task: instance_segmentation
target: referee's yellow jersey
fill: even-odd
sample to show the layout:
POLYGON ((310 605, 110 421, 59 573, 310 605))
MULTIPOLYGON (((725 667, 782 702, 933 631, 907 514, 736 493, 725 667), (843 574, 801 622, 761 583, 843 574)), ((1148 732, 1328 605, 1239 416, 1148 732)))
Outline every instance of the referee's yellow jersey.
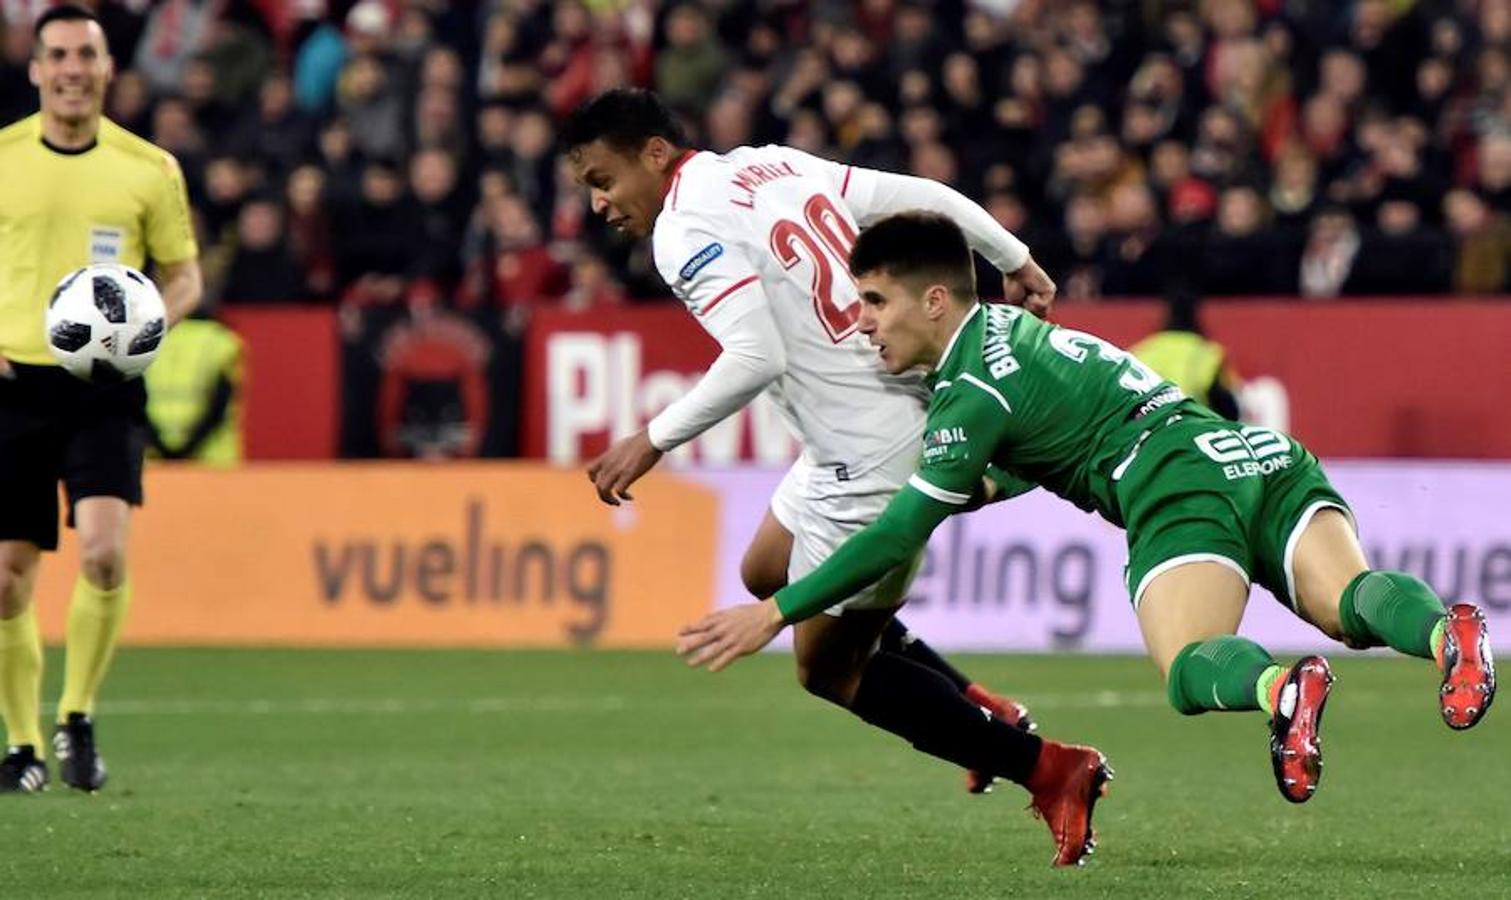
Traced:
POLYGON ((0 129, 0 357, 26 364, 54 364, 45 339, 45 308, 58 282, 68 273, 88 263, 114 262, 141 269, 149 256, 156 264, 173 264, 198 255, 183 175, 172 155, 103 118, 95 145, 78 152, 56 150, 43 143, 40 113, 0 129))

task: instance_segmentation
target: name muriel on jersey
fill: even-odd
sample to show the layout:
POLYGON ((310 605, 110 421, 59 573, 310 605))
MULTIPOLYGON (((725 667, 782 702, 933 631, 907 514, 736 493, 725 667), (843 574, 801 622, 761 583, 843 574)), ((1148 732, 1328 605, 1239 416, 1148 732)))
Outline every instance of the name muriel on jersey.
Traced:
POLYGON ((753 202, 756 188, 776 180, 788 177, 794 177, 800 174, 791 163, 783 161, 769 164, 755 164, 744 167, 738 171, 732 180, 733 186, 745 192, 749 201, 753 202))
POLYGON ((1013 355, 1008 339, 1008 333, 1014 320, 1021 311, 1011 307, 992 307, 986 318, 986 333, 983 352, 983 359, 992 378, 999 379, 1019 370, 1020 365, 1013 355))

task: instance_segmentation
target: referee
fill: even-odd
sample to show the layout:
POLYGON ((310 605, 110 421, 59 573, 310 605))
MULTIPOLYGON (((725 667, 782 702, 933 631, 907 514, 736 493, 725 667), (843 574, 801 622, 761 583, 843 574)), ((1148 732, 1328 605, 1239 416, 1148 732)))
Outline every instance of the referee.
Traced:
POLYGON ((29 75, 40 94, 40 112, 0 130, 0 706, 9 738, 0 768, 0 792, 39 791, 48 781, 39 717, 42 649, 32 595, 42 551, 56 550, 58 539, 58 482, 66 488, 70 524, 78 531, 81 561, 68 615, 65 680, 52 742, 63 782, 88 792, 101 788, 107 776, 96 745, 92 716, 97 693, 130 602, 130 584, 125 562, 130 508, 142 502, 145 390, 140 380, 105 386, 78 381, 56 366, 45 343, 44 313, 54 287, 64 275, 88 263, 113 262, 140 268, 151 257, 171 325, 198 305, 202 285, 184 180, 173 156, 103 118, 102 107, 115 67, 96 16, 76 6, 58 6, 38 17, 29 75))

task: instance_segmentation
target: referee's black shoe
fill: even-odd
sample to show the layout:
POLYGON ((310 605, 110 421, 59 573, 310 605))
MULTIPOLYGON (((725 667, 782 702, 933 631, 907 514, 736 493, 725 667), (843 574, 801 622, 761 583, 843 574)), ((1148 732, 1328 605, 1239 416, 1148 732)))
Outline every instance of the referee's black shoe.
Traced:
POLYGON ((93 792, 102 788, 106 780, 106 769, 96 747, 93 722, 85 713, 72 712, 67 715, 67 720, 56 727, 53 737, 54 754, 59 764, 61 778, 64 783, 77 789, 93 792))
POLYGON ((49 779, 45 762, 36 755, 34 746, 29 745, 9 747, 5 756, 0 761, 0 793, 22 793, 39 792, 45 789, 49 779))

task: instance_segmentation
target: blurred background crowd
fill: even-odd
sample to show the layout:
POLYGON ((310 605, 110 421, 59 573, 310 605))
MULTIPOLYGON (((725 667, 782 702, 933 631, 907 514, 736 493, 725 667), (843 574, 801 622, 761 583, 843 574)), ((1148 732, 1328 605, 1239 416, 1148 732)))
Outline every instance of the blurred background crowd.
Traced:
MULTIPOLYGON (((715 150, 775 141, 857 164, 910 172, 952 184, 1025 239, 1062 288, 1062 299, 1159 295, 1177 286, 1211 295, 1335 295, 1505 292, 1511 257, 1511 0, 1102 0, 682 0, 359 0, 94 0, 120 67, 106 114, 177 155, 188 177, 211 295, 223 303, 280 302, 500 308, 516 324, 541 304, 585 307, 665 299, 645 248, 608 233, 590 214, 555 147, 556 126, 578 102, 618 84, 654 87, 683 115, 697 145, 715 150)), ((36 107, 25 73, 37 0, 2 0, 6 23, 0 66, 0 121, 9 122, 36 107)))

